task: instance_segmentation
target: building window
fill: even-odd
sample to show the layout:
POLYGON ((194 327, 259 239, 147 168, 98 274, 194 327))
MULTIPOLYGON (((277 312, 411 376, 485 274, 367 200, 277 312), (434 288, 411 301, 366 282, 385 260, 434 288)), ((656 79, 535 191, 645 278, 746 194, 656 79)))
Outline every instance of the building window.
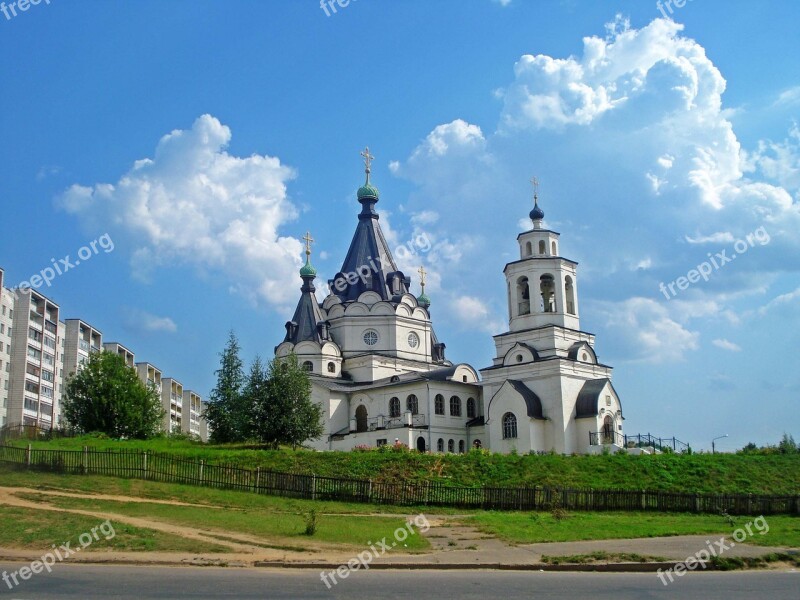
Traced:
POLYGON ((503 437, 505 439, 517 439, 517 422, 516 418, 514 414, 509 412, 504 415, 502 419, 503 437))
POLYGON ((399 398, 395 397, 391 397, 389 404, 389 409, 391 419, 392 418, 401 417, 401 407, 399 398))
POLYGON ((444 397, 440 394, 435 395, 435 415, 445 415, 445 402, 444 397))
POLYGON ((557 256, 558 255, 557 250, 557 246, 555 241, 554 240, 551 244, 552 250, 552 254, 553 256, 557 256))
POLYGON ((574 285, 571 276, 567 275, 565 278, 565 299, 566 303, 567 313, 574 315, 576 314, 575 307, 575 300, 574 285))
POLYGON ((546 246, 544 241, 540 239, 539 244, 539 253, 540 255, 544 255, 546 252, 546 246))
POLYGON ((417 348, 419 346, 420 340, 419 336, 416 333, 412 332, 408 334, 408 339, 407 339, 409 347, 413 348, 417 348))
POLYGON ((611 396, 610 395, 606 395, 606 406, 611 406, 612 402, 611 396))
POLYGON ((463 440, 459 440, 458 445, 458 451, 461 455, 462 454, 465 452, 465 443, 463 440))
POLYGON ((437 451, 440 452, 444 452, 444 440, 441 438, 439 438, 437 442, 437 451))
POLYGON ((454 453, 455 451, 455 443, 453 439, 450 439, 448 442, 448 452, 450 453, 454 453))
POLYGON ((328 372, 331 373, 335 373, 336 371, 336 366, 334 362, 328 362, 327 367, 328 372))
POLYGON ((474 398, 468 398, 467 403, 467 418, 476 418, 476 404, 474 398))
POLYGON ((304 361, 302 365, 303 370, 307 372, 313 372, 313 363, 310 361, 304 361))
POLYGON ((359 405, 355 411, 356 421, 356 432, 364 432, 368 431, 368 415, 367 408, 363 405, 359 405))
POLYGON ((461 399, 457 396, 452 396, 450 400, 450 416, 461 417, 461 399))
POLYGON ((542 311, 549 313, 553 313, 557 312, 556 305, 555 282, 553 276, 550 274, 545 274, 540 277, 540 287, 542 306, 542 311))
POLYGON ((517 292, 518 314, 521 315, 525 315, 530 313, 530 301, 529 286, 527 277, 521 277, 517 282, 516 288, 517 292))
POLYGON ((527 256, 531 256, 532 254, 532 245, 530 241, 529 240, 526 244, 526 254, 527 256))
POLYGON ((386 439, 377 439, 376 443, 378 448, 379 447, 386 446, 388 442, 388 440, 386 439))
POLYGON ((373 330, 367 330, 363 335, 363 339, 365 344, 369 346, 374 346, 378 341, 378 333, 373 330))
POLYGON ((413 414, 418 414, 419 410, 419 406, 418 399, 415 394, 410 394, 407 399, 407 405, 406 403, 407 410, 413 414))

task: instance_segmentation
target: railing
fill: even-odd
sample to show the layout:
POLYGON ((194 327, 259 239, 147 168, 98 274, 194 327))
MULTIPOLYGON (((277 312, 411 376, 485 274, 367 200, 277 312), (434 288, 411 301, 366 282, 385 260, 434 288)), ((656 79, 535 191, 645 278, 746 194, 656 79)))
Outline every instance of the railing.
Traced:
POLYGON ((135 451, 110 452, 85 448, 81 450, 46 450, 0 445, 0 461, 21 468, 67 474, 104 475, 245 491, 261 494, 316 500, 346 501, 393 505, 419 505, 479 509, 510 510, 549 510, 556 508, 578 511, 630 511, 719 513, 723 511, 732 515, 800 514, 800 495, 705 494, 638 490, 563 489, 537 486, 527 488, 457 487, 435 482, 381 482, 364 479, 349 479, 241 468, 193 461, 169 455, 135 451))
POLYGON ((650 434, 623 435, 615 431, 606 430, 602 430, 597 432, 590 432, 589 437, 589 444, 593 446, 596 445, 608 445, 613 444, 623 448, 639 448, 652 447, 657 450, 661 450, 670 449, 675 452, 691 452, 689 444, 681 441, 674 437, 668 438, 657 437, 650 434))
POLYGON ((411 416, 411 425, 408 424, 406 414, 399 417, 387 417, 381 416, 368 419, 367 424, 367 430, 370 431, 408 427, 420 427, 426 425, 425 414, 415 414, 411 416))

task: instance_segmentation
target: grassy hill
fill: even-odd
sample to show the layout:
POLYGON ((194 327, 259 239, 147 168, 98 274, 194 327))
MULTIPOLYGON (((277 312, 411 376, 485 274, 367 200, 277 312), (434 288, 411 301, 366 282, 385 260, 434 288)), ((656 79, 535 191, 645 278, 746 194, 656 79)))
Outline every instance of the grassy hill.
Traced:
MULTIPOLYGON (((800 494, 800 455, 757 455, 711 454, 639 456, 617 455, 588 456, 532 455, 504 455, 474 452, 463 455, 433 455, 393 450, 361 452, 322 452, 281 450, 267 451, 245 446, 210 446, 177 439, 159 439, 148 441, 116 441, 88 436, 33 443, 34 447, 76 450, 86 446, 101 450, 144 450, 171 454, 185 458, 241 467, 349 478, 370 479, 377 481, 435 481, 449 485, 477 487, 482 486, 511 487, 534 486, 635 490, 642 489, 681 492, 776 494, 800 494)), ((28 441, 19 440, 11 443, 24 446, 28 441)))

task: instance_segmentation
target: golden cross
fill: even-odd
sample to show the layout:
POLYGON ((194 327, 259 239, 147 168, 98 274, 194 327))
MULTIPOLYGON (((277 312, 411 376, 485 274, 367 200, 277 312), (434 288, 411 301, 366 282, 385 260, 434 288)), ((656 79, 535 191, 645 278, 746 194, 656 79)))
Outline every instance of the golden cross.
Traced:
POLYGON ((539 183, 538 178, 534 176, 530 181, 533 186, 534 190, 534 196, 535 204, 538 200, 538 195, 539 183))
POLYGON ((427 272, 425 271, 424 266, 420 266, 418 270, 421 279, 420 282, 422 293, 424 293, 425 281, 425 276, 427 272))
POLYGON ((305 236, 301 239, 305 240, 306 244, 306 248, 305 252, 307 256, 310 256, 311 252, 311 243, 315 241, 311 236, 310 232, 307 231, 305 236))
POLYGON ((364 158, 365 164, 365 170, 367 177, 367 183, 369 183, 369 178, 371 171, 371 162, 375 157, 370 154, 368 146, 359 154, 364 158))

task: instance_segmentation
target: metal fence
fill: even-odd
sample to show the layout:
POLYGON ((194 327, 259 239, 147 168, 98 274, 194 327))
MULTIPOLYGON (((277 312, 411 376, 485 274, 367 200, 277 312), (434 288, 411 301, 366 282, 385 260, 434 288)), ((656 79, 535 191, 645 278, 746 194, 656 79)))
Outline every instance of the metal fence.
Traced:
POLYGON ((800 495, 707 494, 638 490, 561 489, 535 486, 531 488, 457 487, 435 483, 389 483, 252 469, 205 463, 163 454, 140 451, 102 451, 86 448, 82 450, 46 450, 0 445, 0 462, 31 470, 69 474, 104 475, 245 491, 262 494, 314 500, 330 500, 395 505, 416 505, 499 510, 550 510, 554 508, 581 511, 642 511, 747 514, 800 514, 800 495))

